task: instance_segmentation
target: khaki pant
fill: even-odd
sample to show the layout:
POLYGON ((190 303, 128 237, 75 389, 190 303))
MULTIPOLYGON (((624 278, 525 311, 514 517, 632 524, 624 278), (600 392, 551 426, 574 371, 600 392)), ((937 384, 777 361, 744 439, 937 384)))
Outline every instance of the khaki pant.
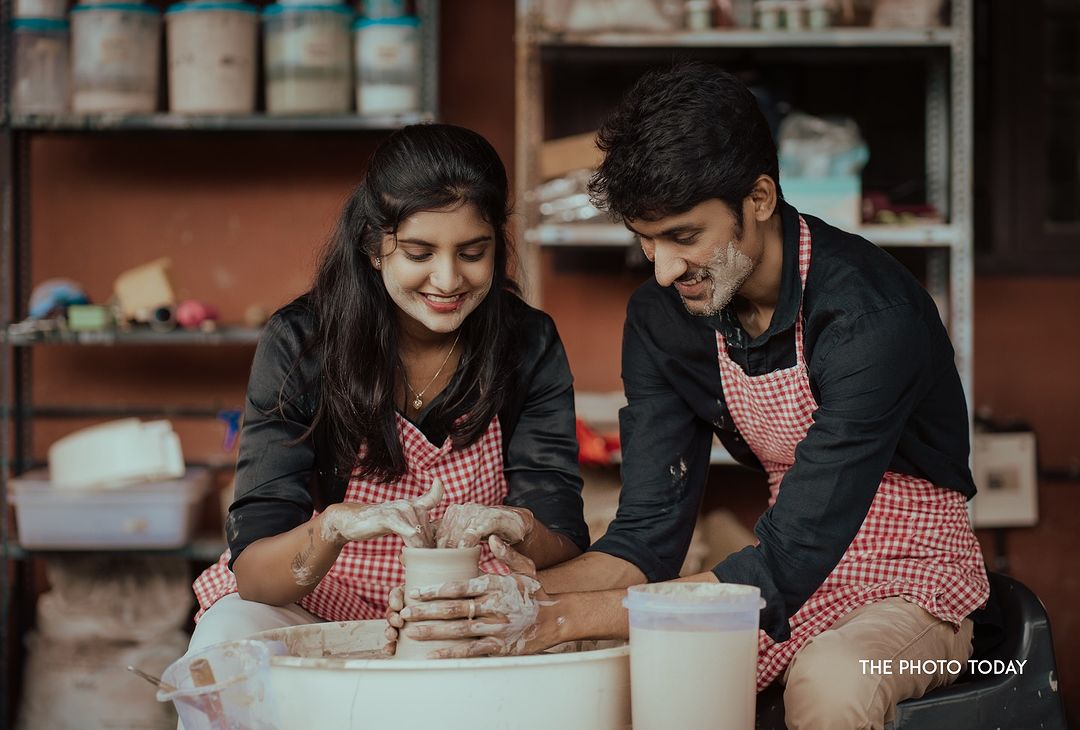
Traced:
POLYGON ((920 697, 931 690, 951 684, 957 677, 946 672, 925 673, 910 670, 900 671, 900 661, 957 660, 966 668, 972 649, 972 621, 964 620, 958 633, 950 623, 941 621, 920 607, 901 598, 895 597, 864 606, 841 618, 829 629, 810 640, 795 656, 782 677, 786 723, 789 730, 881 730, 895 715, 895 705, 902 700, 920 697), (891 660, 891 674, 875 671, 859 660, 891 660))

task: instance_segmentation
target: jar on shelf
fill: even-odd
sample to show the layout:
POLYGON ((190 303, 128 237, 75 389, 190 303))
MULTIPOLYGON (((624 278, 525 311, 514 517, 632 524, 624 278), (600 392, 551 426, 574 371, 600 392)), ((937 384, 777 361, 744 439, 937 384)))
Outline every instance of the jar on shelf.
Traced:
POLYGON ((271 114, 346 113, 352 105, 353 88, 351 83, 352 47, 351 33, 352 13, 346 5, 300 4, 275 4, 263 10, 264 36, 264 62, 267 112, 271 114))
POLYGON ((406 16, 408 11, 406 0, 362 0, 361 5, 361 12, 363 16, 369 19, 373 19, 394 18, 406 16))
POLYGON ((805 30, 806 26, 806 21, 805 17, 807 8, 803 0, 788 0, 780 5, 784 15, 783 25, 785 29, 796 32, 805 30))
POLYGON ((72 84, 73 88, 72 109, 81 113, 151 113, 157 107, 161 28, 161 15, 155 7, 134 3, 102 3, 76 6, 71 10, 72 84))
POLYGON ((421 111, 421 63, 420 20, 414 16, 376 19, 362 18, 355 21, 356 101, 358 113, 366 115, 407 113, 421 111))
POLYGON ((686 0, 685 5, 685 12, 686 16, 685 25, 686 30, 693 32, 700 32, 709 30, 712 26, 713 5, 712 0, 686 0))
POLYGON ((781 27, 781 13, 784 3, 780 0, 756 0, 755 7, 758 29, 766 32, 779 30, 781 27))
POLYGON ((54 114, 67 111, 69 99, 69 26, 67 21, 53 18, 17 18, 11 21, 14 60, 12 95, 12 110, 17 113, 54 114))
POLYGON ((255 111, 256 77, 256 55, 258 35, 258 11, 255 6, 241 2, 220 2, 197 0, 171 5, 166 12, 169 106, 170 111, 185 114, 247 114, 255 111))
POLYGON ((56 19, 61 20, 65 19, 67 8, 67 0, 15 0, 13 8, 13 18, 34 19, 56 19))
POLYGON ((829 0, 806 0, 807 21, 808 25, 811 30, 821 30, 828 29, 831 25, 831 9, 829 0))

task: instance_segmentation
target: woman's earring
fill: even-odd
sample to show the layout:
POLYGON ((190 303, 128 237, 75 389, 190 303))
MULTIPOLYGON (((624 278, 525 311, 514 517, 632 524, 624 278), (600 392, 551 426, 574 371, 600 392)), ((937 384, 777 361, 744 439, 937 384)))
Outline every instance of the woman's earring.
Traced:
POLYGON ((381 266, 381 258, 382 257, 379 256, 375 257, 375 268, 380 270, 381 266))

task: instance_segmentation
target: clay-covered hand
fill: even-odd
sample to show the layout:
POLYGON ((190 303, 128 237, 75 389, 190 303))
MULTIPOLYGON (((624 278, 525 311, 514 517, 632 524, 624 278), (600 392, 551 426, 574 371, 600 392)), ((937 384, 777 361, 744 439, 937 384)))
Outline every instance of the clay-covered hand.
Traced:
POLYGON ((492 535, 496 535, 509 545, 515 545, 527 539, 534 529, 535 519, 531 511, 521 508, 498 506, 489 506, 473 503, 466 504, 452 504, 446 510, 436 533, 437 548, 463 548, 476 546, 492 535))
POLYGON ((321 515, 322 524, 321 533, 323 539, 336 545, 341 546, 351 541, 365 540, 393 533, 401 536, 406 545, 412 547, 434 547, 434 530, 427 514, 438 505, 443 495, 443 487, 439 479, 434 479, 431 489, 426 493, 412 500, 400 499, 379 504, 341 503, 331 505, 321 515))
POLYGON ((491 536, 488 543, 496 557, 510 567, 513 573, 507 576, 488 574, 466 581, 455 581, 413 590, 408 597, 419 602, 404 608, 404 592, 391 592, 387 636, 394 641, 399 630, 410 638, 420 640, 475 639, 454 647, 433 652, 431 658, 455 658, 527 654, 546 648, 549 644, 539 637, 536 624, 542 605, 550 603, 537 578, 533 562, 510 548, 496 536, 491 536))

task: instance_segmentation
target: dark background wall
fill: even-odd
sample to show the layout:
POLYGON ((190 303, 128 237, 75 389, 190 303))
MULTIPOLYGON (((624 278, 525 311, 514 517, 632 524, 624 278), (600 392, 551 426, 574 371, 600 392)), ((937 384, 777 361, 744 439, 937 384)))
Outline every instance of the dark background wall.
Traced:
MULTIPOLYGON (((65 275, 83 283, 96 301, 108 297, 114 277, 126 268, 166 255, 174 260, 173 279, 181 294, 216 302, 227 320, 238 321, 252 304, 271 311, 305 289, 317 254, 350 187, 356 183, 376 136, 365 134, 153 134, 122 136, 53 135, 34 139, 32 153, 33 280, 65 275)), ((1076 414, 1080 412, 1080 389, 1075 380, 1080 348, 1075 310, 1080 298, 1080 277, 1032 278, 1001 276, 977 279, 975 309, 975 406, 989 406, 998 417, 1020 417, 1035 425, 1044 464, 1063 465, 1080 459, 1076 414)), ((35 399, 40 403, 62 405, 101 403, 240 406, 252 350, 248 346, 210 349, 138 348, 40 348, 35 351, 35 399)), ((514 115, 513 4, 502 0, 459 0, 445 3, 442 21, 441 104, 443 120, 472 127, 488 137, 513 171, 514 115)), ((1080 490, 1074 482, 1044 480, 1040 482, 1041 519, 1037 527, 1007 533, 1007 558, 1013 574, 1033 588, 1047 605, 1055 633, 1062 690, 1074 718, 1080 718, 1080 575, 1073 564, 1074 535, 1080 534, 1080 490)), ((560 326, 580 390, 617 390, 623 305, 644 274, 631 272, 595 274, 567 271, 548 253, 543 257, 544 304, 560 326)), ((177 422, 188 458, 228 460, 220 445, 225 429, 213 420, 190 419, 177 422)), ((764 502, 764 490, 750 485, 750 496, 727 497, 736 482, 720 468, 711 476, 711 502, 737 501, 748 525, 764 502)), ((51 440, 83 424, 69 421, 38 421, 34 449, 41 458, 51 440)), ((996 548, 990 535, 981 535, 988 558, 996 548)))

